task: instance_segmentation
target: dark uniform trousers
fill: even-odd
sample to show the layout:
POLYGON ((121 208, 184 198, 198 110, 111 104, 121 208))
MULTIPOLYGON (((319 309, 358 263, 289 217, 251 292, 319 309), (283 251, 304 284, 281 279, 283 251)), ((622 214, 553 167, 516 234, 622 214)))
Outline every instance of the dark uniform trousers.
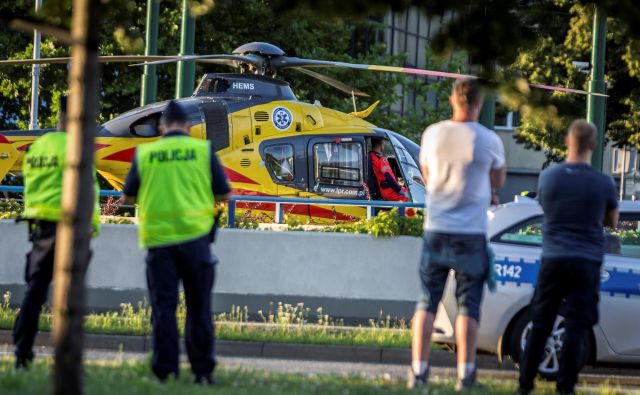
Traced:
POLYGON ((566 303, 562 311, 565 318, 565 328, 562 351, 557 381, 557 389, 559 393, 573 393, 581 364, 585 357, 585 346, 590 328, 598 322, 598 310, 601 261, 568 257, 566 258, 543 258, 534 295, 530 305, 532 328, 520 365, 520 388, 528 391, 532 389, 544 351, 547 339, 551 332, 561 304, 566 303))
POLYGON ((54 258, 57 223, 46 221, 30 221, 30 240, 32 244, 32 249, 27 255, 25 273, 25 280, 27 284, 27 289, 14 325, 13 336, 15 347, 15 353, 18 358, 33 359, 33 346, 38 327, 39 318, 42 307, 46 301, 50 284, 53 276, 54 258))
POLYGON ((179 371, 179 348, 176 315, 179 281, 182 280, 187 310, 185 333, 186 350, 194 375, 209 375, 215 367, 214 350, 214 330, 211 313, 211 294, 214 282, 215 268, 210 249, 209 234, 204 237, 180 244, 163 247, 150 248, 146 259, 147 265, 147 279, 152 309, 153 349, 152 369, 158 378, 164 378, 171 374, 177 375, 179 371))

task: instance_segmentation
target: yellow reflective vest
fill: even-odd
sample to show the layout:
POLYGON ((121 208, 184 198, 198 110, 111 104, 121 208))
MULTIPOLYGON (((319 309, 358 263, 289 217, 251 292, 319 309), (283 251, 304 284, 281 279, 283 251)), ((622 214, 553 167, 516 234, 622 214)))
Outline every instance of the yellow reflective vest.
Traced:
POLYGON ((210 232, 214 223, 214 198, 212 190, 210 163, 211 148, 209 142, 196 139, 185 135, 163 138, 154 142, 137 146, 136 157, 140 187, 138 193, 140 245, 145 248, 159 247, 177 244, 204 236, 210 232))
MULTIPOLYGON (((67 133, 59 131, 47 133, 37 139, 30 147, 25 157, 23 165, 25 210, 23 214, 25 218, 59 222, 62 212, 61 205, 63 173, 65 168, 67 144, 67 133)), ((99 188, 96 179, 95 186, 96 204, 94 208, 93 217, 94 232, 98 232, 100 211, 99 202, 99 188)))

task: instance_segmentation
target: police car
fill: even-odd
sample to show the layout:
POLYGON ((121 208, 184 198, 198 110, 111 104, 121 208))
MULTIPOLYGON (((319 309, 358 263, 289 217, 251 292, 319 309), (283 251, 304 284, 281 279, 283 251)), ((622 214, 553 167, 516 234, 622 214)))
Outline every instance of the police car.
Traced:
MULTIPOLYGON (((478 343, 479 350, 495 353, 501 360, 508 355, 517 363, 522 355, 531 328, 526 309, 532 297, 540 263, 542 236, 542 209, 536 201, 526 198, 517 198, 515 202, 490 208, 488 236, 495 253, 495 269, 497 288, 494 293, 486 291, 481 310, 481 320, 478 343)), ((606 253, 602 272, 600 294, 600 322, 592 328, 587 347, 584 363, 594 364, 598 362, 640 363, 640 273, 640 202, 622 201, 620 205, 620 219, 618 228, 606 231, 606 253)), ((445 344, 455 344, 454 324, 456 315, 455 282, 452 277, 448 283, 436 319, 434 337, 435 342, 445 344)), ((563 345, 564 321, 561 308, 546 346, 544 359, 539 368, 543 377, 554 378, 559 368, 559 358, 563 345)))

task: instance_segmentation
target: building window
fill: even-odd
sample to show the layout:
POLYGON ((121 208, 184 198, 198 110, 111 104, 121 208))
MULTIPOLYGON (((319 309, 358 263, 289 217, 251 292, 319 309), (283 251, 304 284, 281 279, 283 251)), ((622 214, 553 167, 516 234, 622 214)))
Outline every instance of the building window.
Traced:
POLYGON ((362 145, 359 143, 322 143, 314 145, 314 157, 315 179, 318 183, 347 186, 360 186, 362 181, 363 168, 362 151, 362 145))
POLYGON ((277 180, 283 182, 291 182, 295 179, 294 166, 294 150, 292 146, 288 144, 280 145, 268 147, 265 150, 265 157, 268 168, 277 180))

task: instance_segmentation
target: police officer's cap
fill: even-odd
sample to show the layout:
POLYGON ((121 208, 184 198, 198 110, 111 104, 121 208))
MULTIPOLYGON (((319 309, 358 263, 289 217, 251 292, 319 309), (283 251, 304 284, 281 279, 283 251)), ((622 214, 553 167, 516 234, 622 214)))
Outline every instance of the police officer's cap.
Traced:
POLYGON ((171 100, 167 105, 162 115, 161 121, 166 124, 173 123, 183 123, 189 120, 188 114, 184 110, 180 104, 173 100, 171 100))

